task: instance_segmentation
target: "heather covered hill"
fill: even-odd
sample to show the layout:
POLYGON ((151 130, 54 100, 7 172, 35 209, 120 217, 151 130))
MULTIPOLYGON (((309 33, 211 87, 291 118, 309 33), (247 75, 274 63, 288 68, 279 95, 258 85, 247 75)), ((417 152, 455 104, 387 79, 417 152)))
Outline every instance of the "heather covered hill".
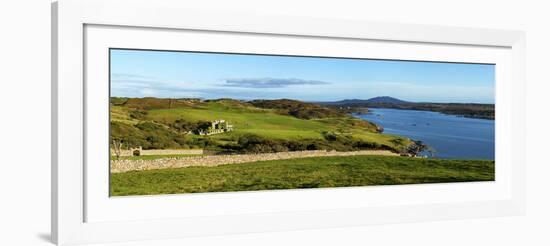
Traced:
POLYGON ((133 98, 111 97, 111 103, 116 106, 122 106, 133 109, 149 110, 154 109, 167 109, 183 107, 193 107, 198 106, 202 104, 201 100, 197 99, 182 99, 160 98, 149 97, 141 98, 133 98))
POLYGON ((277 113, 294 116, 294 117, 302 119, 316 119, 327 118, 342 117, 346 115, 336 110, 312 103, 308 103, 295 100, 287 99, 279 99, 277 100, 254 100, 249 102, 255 106, 260 108, 275 109, 277 113))

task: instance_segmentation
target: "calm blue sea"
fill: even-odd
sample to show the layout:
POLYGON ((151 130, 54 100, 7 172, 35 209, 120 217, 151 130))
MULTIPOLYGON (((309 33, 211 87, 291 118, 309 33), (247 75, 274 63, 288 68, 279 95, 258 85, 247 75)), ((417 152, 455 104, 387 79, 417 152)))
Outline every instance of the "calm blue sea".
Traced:
POLYGON ((434 149, 435 149, 435 157, 449 159, 494 159, 495 151, 495 121, 493 120, 467 118, 427 111, 388 109, 376 108, 371 108, 369 114, 355 114, 355 116, 375 123, 384 127, 384 133, 405 136, 415 140, 420 140, 434 149))

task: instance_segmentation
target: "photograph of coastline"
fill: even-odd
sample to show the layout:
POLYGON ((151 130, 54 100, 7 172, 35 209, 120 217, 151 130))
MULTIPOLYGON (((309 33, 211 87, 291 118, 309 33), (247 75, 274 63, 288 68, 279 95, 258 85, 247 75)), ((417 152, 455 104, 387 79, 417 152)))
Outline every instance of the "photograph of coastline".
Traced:
POLYGON ((495 180, 495 65, 486 64, 387 60, 201 52, 110 49, 110 196, 118 196, 318 188, 353 187, 359 186, 491 181, 495 180))

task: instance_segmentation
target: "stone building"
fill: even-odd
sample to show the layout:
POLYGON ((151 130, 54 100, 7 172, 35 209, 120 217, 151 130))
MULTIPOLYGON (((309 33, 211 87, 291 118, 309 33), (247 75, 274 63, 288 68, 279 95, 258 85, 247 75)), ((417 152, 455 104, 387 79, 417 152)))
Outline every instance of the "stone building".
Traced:
POLYGON ((216 120, 211 122, 211 126, 208 127, 208 129, 202 130, 199 131, 199 135, 210 135, 222 133, 232 131, 233 129, 233 125, 230 124, 226 121, 222 119, 220 120, 216 120))

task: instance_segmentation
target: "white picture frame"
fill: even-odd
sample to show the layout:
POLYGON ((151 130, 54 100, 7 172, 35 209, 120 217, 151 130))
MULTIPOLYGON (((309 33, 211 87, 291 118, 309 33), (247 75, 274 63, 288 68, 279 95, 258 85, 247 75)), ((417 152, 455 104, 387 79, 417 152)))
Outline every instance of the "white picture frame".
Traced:
MULTIPOLYGON (((185 9, 185 3, 180 1, 125 0, 121 1, 97 0, 61 0, 52 4, 52 85, 52 238, 58 244, 72 244, 168 238, 192 236, 368 225, 376 224, 515 215, 523 214, 525 209, 525 131, 524 32, 518 31, 321 19, 292 16, 261 16, 239 13, 200 12, 185 9), (101 184, 94 179, 104 180, 108 173, 89 165, 91 140, 95 130, 92 122, 88 111, 102 110, 91 106, 101 102, 99 94, 93 94, 95 84, 86 83, 91 71, 93 76, 101 73, 103 56, 89 55, 90 50, 107 48, 116 43, 123 48, 147 48, 184 49, 181 45, 168 42, 169 38, 139 38, 151 32, 178 40, 178 35, 203 32, 228 38, 230 45, 218 48, 223 51, 231 49, 262 51, 262 47, 246 46, 240 47, 229 40, 250 36, 265 38, 266 42, 273 36, 284 41, 271 52, 308 52, 313 55, 316 50, 300 51, 300 39, 313 42, 356 43, 360 45, 380 45, 380 52, 367 54, 372 58, 401 59, 427 59, 476 62, 487 61, 497 64, 497 151, 496 182, 490 183, 417 185, 369 188, 327 189, 281 192, 247 192, 237 195, 233 193, 184 196, 179 195, 129 198, 124 200, 109 198, 101 184), (287 203, 276 207, 277 202, 301 198, 327 205, 308 204, 304 206, 287 203), (385 42, 403 53, 393 54, 383 47, 385 42), (227 209, 216 209, 216 203, 227 201, 227 209), (129 43, 123 36, 138 37, 139 42, 129 43), (239 206, 247 198, 251 206, 239 206), (132 208, 131 204, 141 204, 140 209, 132 208), (440 199, 432 199, 436 194, 441 194, 440 199), (182 206, 187 206, 185 213, 180 211, 182 206), (345 205, 353 200, 355 206, 345 205), (357 198, 367 195, 372 199, 357 198), (417 49, 425 51, 420 56, 417 49)), ((345 55, 345 49, 326 51, 345 55)))

